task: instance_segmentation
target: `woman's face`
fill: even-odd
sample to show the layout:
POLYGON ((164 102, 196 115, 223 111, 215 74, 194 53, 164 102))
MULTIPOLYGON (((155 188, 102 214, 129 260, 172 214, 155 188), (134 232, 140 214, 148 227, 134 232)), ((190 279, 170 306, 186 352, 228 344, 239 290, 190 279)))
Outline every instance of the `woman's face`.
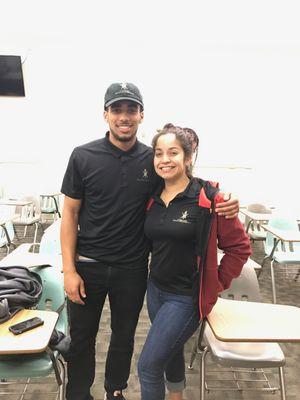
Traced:
POLYGON ((165 180, 176 181, 176 180, 186 176, 186 167, 191 164, 191 159, 185 159, 184 151, 180 143, 176 138, 175 134, 171 133, 159 136, 156 146, 154 150, 154 165, 156 173, 165 180))

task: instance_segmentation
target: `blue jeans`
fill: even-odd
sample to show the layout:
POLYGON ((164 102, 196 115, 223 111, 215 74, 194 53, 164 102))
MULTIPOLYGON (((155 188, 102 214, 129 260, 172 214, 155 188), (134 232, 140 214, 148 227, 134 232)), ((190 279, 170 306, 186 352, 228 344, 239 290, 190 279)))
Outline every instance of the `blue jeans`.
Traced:
POLYGON ((141 400, 165 400, 165 376, 168 389, 173 392, 177 392, 183 390, 185 386, 184 344, 189 339, 199 326, 199 317, 191 296, 173 294, 158 289, 153 282, 149 278, 147 292, 147 303, 149 315, 152 325, 150 329, 138 363, 138 371, 141 387, 141 400))

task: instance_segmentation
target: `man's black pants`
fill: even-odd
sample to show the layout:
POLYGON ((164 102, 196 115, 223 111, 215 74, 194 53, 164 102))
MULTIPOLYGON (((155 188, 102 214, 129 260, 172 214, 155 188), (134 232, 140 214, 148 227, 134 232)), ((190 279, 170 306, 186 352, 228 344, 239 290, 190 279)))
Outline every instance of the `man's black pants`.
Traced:
POLYGON ((146 289, 147 273, 147 267, 140 269, 123 269, 103 266, 96 262, 77 262, 77 271, 84 280, 86 293, 85 305, 76 304, 68 301, 71 341, 70 351, 67 357, 68 367, 68 381, 66 391, 67 400, 86 400, 91 399, 90 392, 95 376, 95 341, 98 330, 101 315, 106 296, 108 295, 111 312, 111 338, 106 360, 105 379, 104 386, 106 391, 112 392, 116 390, 121 390, 127 387, 134 344, 134 337, 140 311, 142 307, 146 289))

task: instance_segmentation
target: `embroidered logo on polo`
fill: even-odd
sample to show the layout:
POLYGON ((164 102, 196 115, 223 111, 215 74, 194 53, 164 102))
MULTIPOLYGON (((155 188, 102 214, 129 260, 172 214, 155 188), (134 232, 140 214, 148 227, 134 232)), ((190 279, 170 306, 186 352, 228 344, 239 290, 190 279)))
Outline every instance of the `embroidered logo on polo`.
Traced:
POLYGON ((189 214, 188 215, 188 211, 183 211, 181 217, 180 217, 177 219, 173 219, 173 222, 176 222, 189 224, 192 223, 188 221, 187 218, 189 214))
POLYGON ((149 174, 147 169, 145 168, 144 168, 139 178, 137 178, 137 181, 149 182, 149 174))

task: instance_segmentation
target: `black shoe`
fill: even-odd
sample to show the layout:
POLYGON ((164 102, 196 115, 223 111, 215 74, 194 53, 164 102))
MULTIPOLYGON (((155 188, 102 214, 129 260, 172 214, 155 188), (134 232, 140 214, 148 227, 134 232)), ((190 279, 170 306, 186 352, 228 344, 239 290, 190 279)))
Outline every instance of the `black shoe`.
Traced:
POLYGON ((104 400, 126 400, 122 393, 122 392, 116 396, 115 397, 113 393, 106 392, 104 398, 104 400))

